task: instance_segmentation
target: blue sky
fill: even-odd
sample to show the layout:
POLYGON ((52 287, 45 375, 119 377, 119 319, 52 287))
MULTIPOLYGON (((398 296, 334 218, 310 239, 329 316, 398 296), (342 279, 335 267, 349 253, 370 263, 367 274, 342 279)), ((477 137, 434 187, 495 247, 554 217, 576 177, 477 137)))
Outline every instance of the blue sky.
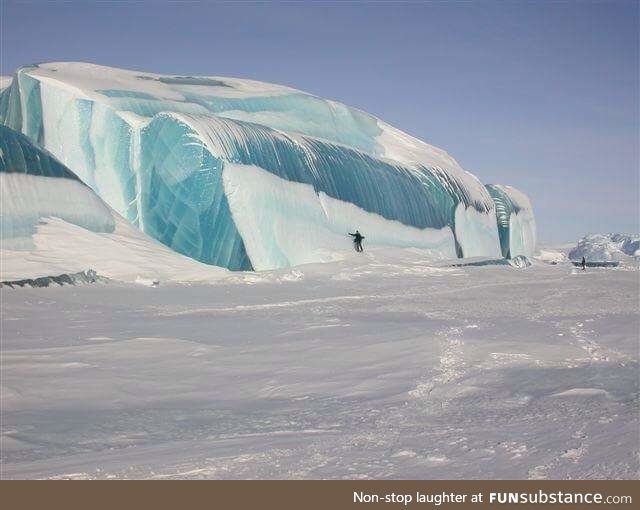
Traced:
POLYGON ((572 241, 589 232, 640 231, 639 132, 640 104, 639 1, 545 1, 352 2, 131 2, 25 2, 2 0, 1 71, 10 75, 19 65, 52 60, 77 60, 162 73, 236 76, 286 84, 363 109, 428 142, 444 148, 484 182, 512 184, 527 193, 534 203, 541 242, 572 241))

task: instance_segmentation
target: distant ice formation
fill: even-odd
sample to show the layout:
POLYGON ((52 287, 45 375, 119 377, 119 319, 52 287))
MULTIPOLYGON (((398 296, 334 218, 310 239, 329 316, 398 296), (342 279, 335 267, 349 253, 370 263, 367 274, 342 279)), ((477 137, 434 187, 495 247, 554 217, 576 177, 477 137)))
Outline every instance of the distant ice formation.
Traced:
POLYGON ((640 257, 640 235, 631 235, 619 234, 591 234, 586 236, 579 241, 576 247, 571 250, 568 255, 569 259, 578 261, 585 257, 586 261, 593 262, 622 261, 631 257, 640 257))
POLYGON ((287 87, 233 78, 156 75, 81 63, 47 63, 20 68, 0 95, 0 122, 22 134, 57 157, 113 209, 144 232, 178 252, 203 262, 236 270, 277 268, 341 258, 350 247, 346 233, 358 228, 366 234, 365 245, 421 248, 432 258, 531 256, 535 243, 535 226, 531 206, 525 195, 507 186, 485 187, 476 177, 462 169, 447 153, 410 136, 364 112, 287 87))

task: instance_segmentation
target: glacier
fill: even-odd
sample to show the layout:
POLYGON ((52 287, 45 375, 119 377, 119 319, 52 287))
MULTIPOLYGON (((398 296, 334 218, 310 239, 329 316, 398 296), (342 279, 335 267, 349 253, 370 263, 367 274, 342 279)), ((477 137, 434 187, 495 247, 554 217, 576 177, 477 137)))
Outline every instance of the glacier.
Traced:
POLYGON ((350 246, 346 233, 358 228, 366 235, 365 245, 422 249, 430 259, 531 255, 535 246, 535 224, 529 199, 512 187, 486 187, 442 150, 425 143, 360 110, 287 87, 243 79, 219 77, 169 76, 73 62, 56 62, 21 67, 0 93, 0 123, 20 132, 60 160, 116 212, 145 233, 179 253, 205 263, 234 270, 264 270, 341 259, 350 246), (506 204, 506 216, 498 210, 506 204))

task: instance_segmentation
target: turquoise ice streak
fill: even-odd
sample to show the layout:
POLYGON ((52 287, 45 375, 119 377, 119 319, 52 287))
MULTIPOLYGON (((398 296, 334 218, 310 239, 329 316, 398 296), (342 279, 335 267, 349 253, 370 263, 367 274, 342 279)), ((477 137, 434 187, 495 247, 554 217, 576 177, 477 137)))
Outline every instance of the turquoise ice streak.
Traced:
POLYGON ((80 180, 72 172, 50 154, 34 145, 29 138, 0 124, 0 173, 17 173, 48 177, 53 177, 80 180))

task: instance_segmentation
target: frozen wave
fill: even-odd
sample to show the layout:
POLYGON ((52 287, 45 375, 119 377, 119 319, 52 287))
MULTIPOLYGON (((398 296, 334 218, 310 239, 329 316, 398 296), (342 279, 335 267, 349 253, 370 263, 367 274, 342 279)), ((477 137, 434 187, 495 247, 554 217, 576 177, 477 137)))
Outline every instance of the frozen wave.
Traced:
MULTIPOLYGON (((515 210, 510 214, 512 248, 504 253, 493 197, 476 177, 462 169, 445 151, 424 143, 362 111, 290 88, 247 80, 218 77, 170 76, 122 70, 81 63, 50 63, 19 68, 9 87, 0 93, 0 121, 48 149, 116 211, 147 234, 180 253, 205 263, 235 269, 288 267, 295 260, 318 261, 343 257, 350 248, 348 242, 319 250, 301 242, 295 246, 272 233, 257 232, 259 222, 247 223, 250 216, 262 216, 260 211, 233 214, 222 177, 234 165, 259 169, 285 181, 288 190, 304 184, 315 193, 310 202, 296 201, 296 209, 279 211, 291 238, 294 223, 318 206, 318 196, 344 203, 354 223, 341 222, 343 230, 364 229, 363 218, 378 217, 385 221, 367 233, 367 245, 434 247, 433 231, 450 232, 446 248, 437 240, 436 258, 453 249, 458 257, 530 254, 535 237, 531 207, 515 210), (253 247, 248 251, 249 236, 253 247)), ((254 181, 244 180, 242 194, 247 200, 260 195, 262 212, 279 208, 275 196, 254 188, 254 181)), ((245 211, 258 206, 248 201, 235 208, 245 211)), ((306 226, 307 236, 314 236, 314 222, 306 226)))
POLYGON ((0 200, 2 207, 0 230, 0 279, 4 281, 34 280, 51 275, 72 275, 92 268, 102 275, 119 280, 134 281, 139 277, 167 280, 210 280, 225 274, 224 270, 202 264, 173 252, 145 235, 117 214, 72 172, 47 152, 34 146, 28 138, 0 125, 0 200))
POLYGON ((633 256, 640 257, 640 235, 618 234, 590 234, 581 239, 575 247, 570 251, 568 256, 570 260, 579 260, 583 257, 589 262, 606 262, 610 261, 619 262, 633 256))

